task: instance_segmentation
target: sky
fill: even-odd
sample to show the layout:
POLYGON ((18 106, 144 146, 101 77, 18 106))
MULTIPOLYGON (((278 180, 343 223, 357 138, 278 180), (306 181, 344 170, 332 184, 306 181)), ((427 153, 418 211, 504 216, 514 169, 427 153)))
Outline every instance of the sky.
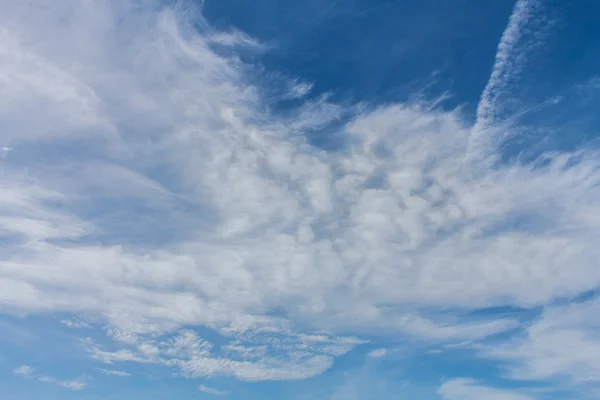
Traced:
POLYGON ((600 119, 600 4, 592 0, 333 0, 279 1, 203 0, 0 0, 0 399, 115 400, 270 399, 311 400, 533 400, 596 399, 600 396, 600 157, 598 144, 600 119))

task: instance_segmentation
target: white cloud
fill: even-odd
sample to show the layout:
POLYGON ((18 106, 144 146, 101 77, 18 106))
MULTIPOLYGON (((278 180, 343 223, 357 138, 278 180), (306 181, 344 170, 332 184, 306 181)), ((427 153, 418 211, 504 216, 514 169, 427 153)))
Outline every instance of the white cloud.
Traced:
POLYGON ((289 86, 290 86, 288 94, 284 97, 291 99, 299 99, 305 96, 313 89, 314 83, 292 81, 289 86))
MULTIPOLYGON (((60 380, 54 377, 48 376, 41 376, 36 379, 41 382, 54 384, 76 391, 84 389, 87 386, 86 379, 82 377, 75 378, 70 380, 60 380)), ((14 369, 13 372, 14 374, 19 375, 23 377, 32 377, 35 372, 35 368, 27 365, 23 365, 19 367, 14 369)), ((109 371, 112 372, 121 372, 119 371, 109 371)))
POLYGON ((533 400, 534 398, 527 395, 520 394, 515 391, 495 388, 480 385, 476 381, 469 379, 458 378, 446 382, 439 388, 438 393, 444 400, 529 400, 533 400))
POLYGON ((224 396, 228 394, 228 392, 211 387, 202 384, 198 386, 198 390, 204 393, 205 393, 217 396, 224 396))
POLYGON ((544 27, 543 1, 537 0, 517 0, 515 4, 507 26, 504 31, 500 40, 491 73, 487 83, 481 95, 476 114, 476 119, 471 138, 471 146, 478 146, 477 151, 481 151, 481 141, 498 140, 489 132, 495 125, 515 113, 514 106, 515 99, 509 88, 513 88, 518 84, 520 75, 527 61, 534 49, 542 44, 542 34, 544 27))
POLYGON ((14 374, 26 377, 32 375, 34 371, 34 368, 30 366, 26 365, 23 365, 19 367, 14 369, 13 372, 14 374))
POLYGON ((78 391, 84 389, 87 385, 86 381, 82 378, 77 378, 70 380, 59 380, 53 377, 43 376, 38 379, 42 382, 54 384, 74 391, 78 391))
POLYGON ((242 32, 236 30, 229 32, 218 32, 207 35, 207 39, 209 43, 232 47, 237 46, 241 46, 252 49, 256 51, 266 51, 268 47, 264 44, 259 42, 255 39, 242 32))
MULTIPOLYGON (((130 362, 166 364, 191 377, 227 375, 247 380, 308 378, 329 369, 335 358, 364 342, 337 336, 341 332, 401 334, 436 341, 480 339, 518 327, 519 321, 508 318, 475 318, 467 311, 497 305, 538 306, 591 289, 599 285, 600 177, 598 156, 592 151, 551 154, 537 165, 490 165, 484 158, 466 159, 472 127, 466 126, 460 113, 436 111, 429 107, 404 104, 376 108, 335 105, 325 97, 308 102, 286 116, 272 115, 259 87, 248 84, 245 65, 211 51, 211 37, 200 35, 175 11, 150 7, 134 8, 130 2, 90 2, 74 0, 54 3, 1 1, 0 80, 5 94, 0 101, 0 142, 28 149, 1 160, 0 231, 4 246, 0 259, 0 304, 6 313, 64 313, 107 323, 108 345, 89 344, 90 356, 107 363, 130 362), (342 115, 349 121, 337 129, 347 143, 329 153, 312 147, 297 133, 339 122, 342 115), (207 342, 189 335, 204 328, 222 334, 227 345, 218 352, 207 342)), ((490 146, 482 155, 499 150, 490 146)))
POLYGON ((368 355, 371 357, 379 358, 380 357, 384 357, 387 353, 387 349, 383 348, 379 348, 381 349, 376 349, 369 352, 368 355))
POLYGON ((116 370, 111 370, 100 368, 98 368, 99 371, 106 375, 109 375, 121 377, 128 377, 132 375, 128 372, 116 370))
POLYGON ((61 323, 62 324, 70 328, 91 328, 91 325, 83 321, 75 320, 64 319, 60 321, 61 323))
POLYGON ((90 340, 85 341, 91 357, 107 364, 122 362, 134 362, 165 365, 177 369, 181 375, 191 378, 227 376, 233 376, 240 380, 248 381, 305 379, 322 373, 332 365, 333 357, 345 354, 358 343, 348 338, 310 337, 296 336, 274 331, 264 333, 258 332, 246 332, 237 339, 224 346, 219 350, 192 330, 184 330, 175 334, 152 338, 145 335, 140 336, 136 341, 121 344, 122 349, 110 351, 90 340))
POLYGON ((545 310, 539 319, 533 322, 523 334, 504 343, 482 348, 482 354, 487 357, 500 360, 507 364, 510 378, 525 380, 539 380, 566 381, 571 384, 590 382, 595 384, 600 383, 600 325, 597 316, 600 312, 600 302, 597 298, 576 304, 551 307, 545 310))
POLYGON ((477 121, 476 125, 482 124, 484 126, 494 123, 494 113, 496 105, 497 97, 507 84, 511 77, 518 74, 526 56, 527 45, 524 47, 519 47, 523 34, 524 29, 531 19, 536 17, 536 12, 539 7, 541 2, 537 0, 518 0, 515 4, 507 26, 503 33, 498 46, 492 71, 489 79, 481 97, 477 112, 477 121))

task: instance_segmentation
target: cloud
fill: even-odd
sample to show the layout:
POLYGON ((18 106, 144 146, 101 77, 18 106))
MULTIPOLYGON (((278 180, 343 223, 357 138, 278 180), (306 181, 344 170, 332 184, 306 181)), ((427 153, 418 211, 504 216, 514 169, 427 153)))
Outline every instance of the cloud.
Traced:
POLYGON ((526 395, 520 394, 514 391, 494 388, 483 386, 479 384, 475 381, 470 379, 458 378, 446 382, 439 388, 438 393, 444 400, 523 400, 532 400, 535 398, 526 395))
POLYGON ((106 375, 109 375, 121 377, 128 377, 132 375, 128 372, 116 370, 110 370, 101 368, 97 368, 99 371, 106 375))
POLYGON ((83 389, 88 385, 83 378, 77 378, 70 380, 62 381, 64 380, 59 380, 53 377, 43 376, 39 378, 39 382, 49 383, 57 385, 74 391, 78 391, 83 389))
POLYGON ((300 99, 306 96, 314 87, 314 83, 302 82, 295 80, 288 83, 289 88, 288 93, 284 95, 284 98, 291 99, 300 99))
POLYGON ((224 46, 233 47, 240 46, 252 49, 256 51, 265 51, 269 48, 264 44, 259 42, 255 39, 242 32, 236 30, 229 32, 218 32, 208 35, 207 38, 208 42, 212 44, 216 44, 224 46))
POLYGON ((228 394, 228 392, 224 391, 211 387, 202 384, 198 386, 198 390, 204 393, 210 394, 216 396, 224 396, 228 394))
POLYGON ((91 325, 83 321, 73 320, 64 319, 60 321, 61 323, 62 324, 70 328, 91 328, 91 325))
POLYGON ((360 342, 346 338, 331 338, 324 336, 294 336, 275 331, 259 332, 247 332, 243 335, 236 335, 237 339, 218 348, 191 330, 182 330, 176 334, 157 337, 141 336, 128 342, 122 342, 119 350, 108 350, 88 339, 86 344, 92 358, 107 364, 123 362, 134 362, 150 364, 160 364, 177 369, 180 375, 191 378, 229 376, 245 381, 280 380, 294 380, 308 378, 319 374, 330 368, 334 357, 345 354, 360 342))
POLYGON ((571 384, 589 383, 596 384, 600 382, 600 365, 598 361, 600 354, 600 324, 596 317, 600 311, 600 300, 596 298, 578 303, 551 307, 547 308, 537 320, 533 321, 523 334, 513 338, 507 342, 501 344, 482 348, 482 355, 501 361, 507 365, 508 376, 513 379, 530 380, 562 381, 571 384))
POLYGON ((477 119, 476 126, 482 125, 484 127, 495 122, 494 112, 497 105, 497 97, 500 93, 505 88, 512 76, 518 74, 521 67, 525 60, 526 44, 524 48, 521 42, 525 26, 529 23, 531 19, 536 17, 536 8, 539 8, 541 2, 537 0, 518 0, 515 4, 507 26, 504 31, 500 40, 491 74, 481 96, 477 111, 477 119), (520 52, 523 56, 518 56, 520 52))
POLYGON ((484 133, 514 113, 514 106, 515 98, 508 89, 514 86, 519 82, 519 78, 528 58, 534 49, 542 44, 542 37, 544 16, 543 9, 543 1, 537 0, 518 0, 515 4, 507 26, 503 33, 498 46, 490 76, 478 103, 471 141, 471 145, 476 145, 477 141, 495 139, 484 133))
POLYGON ((379 358, 380 357, 384 357, 387 353, 387 349, 383 348, 379 348, 381 349, 376 349, 369 352, 368 355, 371 357, 379 358))
POLYGON ((35 370, 33 367, 27 365, 23 365, 19 367, 14 369, 13 372, 14 374, 19 375, 25 377, 31 376, 35 370))
MULTIPOLYGON (((76 391, 84 389, 87 386, 86 379, 82 377, 76 378, 69 380, 60 380, 54 377, 48 376, 41 376, 37 378, 40 382, 49 383, 53 384, 76 391)), ((27 365, 23 365, 19 367, 14 369, 13 373, 20 376, 28 378, 33 376, 35 372, 35 368, 27 365)), ((113 372, 120 372, 118 371, 110 371, 113 372)))
MULTIPOLYGON (((72 315, 64 321, 92 318, 107 325, 101 340, 85 342, 91 358, 106 363, 132 362, 165 365, 186 377, 230 376, 246 381, 304 379, 327 371, 337 358, 363 343, 353 332, 440 342, 483 339, 519 328, 520 319, 471 312, 496 306, 538 307, 591 290, 599 285, 600 193, 599 157, 591 150, 547 154, 532 164, 492 164, 486 157, 500 150, 488 142, 480 157, 466 158, 473 130, 458 111, 441 111, 427 104, 397 104, 378 107, 336 104, 326 97, 308 100, 286 115, 274 113, 247 64, 214 50, 215 32, 197 32, 188 13, 162 7, 149 0, 133 2, 67 0, 49 7, 42 1, 17 2, 1 0, 0 74, 5 95, 0 100, 0 141, 20 149, 2 160, 0 208, 0 302, 4 313, 72 315), (334 152, 315 148, 301 134, 326 127, 345 139, 334 152), (204 330, 218 335, 223 347, 202 338, 204 330)), ((523 24, 530 2, 522 2, 508 26, 523 24)), ((501 61, 515 29, 511 28, 499 52, 501 61)))

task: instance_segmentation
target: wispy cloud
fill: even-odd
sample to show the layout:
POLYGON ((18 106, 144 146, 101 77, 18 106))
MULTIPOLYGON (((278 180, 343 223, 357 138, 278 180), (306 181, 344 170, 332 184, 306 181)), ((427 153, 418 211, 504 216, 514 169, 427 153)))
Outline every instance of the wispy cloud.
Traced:
POLYGON ((29 376, 31 376, 35 370, 33 367, 27 365, 23 365, 19 367, 14 369, 13 372, 14 374, 26 377, 29 376))
POLYGON ((485 129, 493 126, 499 119, 511 115, 510 110, 504 110, 505 104, 516 99, 509 99, 507 91, 510 86, 515 85, 531 51, 540 44, 540 33, 544 30, 538 25, 542 17, 543 0, 517 0, 507 26, 501 37, 490 76, 484 89, 477 107, 476 120, 473 130, 473 140, 480 140, 480 136, 485 129), (538 22, 534 28, 529 26, 534 21, 538 22), (532 34, 536 29, 538 34, 532 34))
POLYGON ((290 81, 288 87, 289 85, 289 90, 284 96, 284 98, 294 99, 298 99, 302 98, 308 94, 313 88, 314 84, 313 83, 294 81, 290 81))
POLYGON ((600 311, 600 301, 596 299, 567 305, 550 307, 521 334, 504 343, 486 346, 481 349, 482 355, 494 359, 500 360, 508 366, 508 376, 513 379, 564 382, 571 384, 587 383, 600 384, 600 365, 597 360, 600 355, 600 323, 596 317, 600 311))
POLYGON ((86 379, 82 377, 75 378, 70 380, 60 380, 54 377, 44 375, 38 376, 35 375, 36 369, 27 365, 23 365, 19 367, 14 369, 13 372, 15 374, 27 378, 35 378, 41 382, 54 384, 62 387, 76 391, 84 389, 87 385, 86 379))
POLYGON ((62 324, 70 328, 91 328, 91 325, 83 321, 75 320, 64 319, 60 321, 61 323, 62 324))
POLYGON ((198 390, 204 393, 210 394, 216 396, 225 396, 229 393, 226 391, 221 390, 202 384, 198 386, 198 390))
POLYGON ((379 348, 381 349, 376 349, 369 352, 368 355, 371 357, 379 358, 380 357, 384 357, 387 353, 387 349, 383 348, 379 348))
POLYGON ((264 51, 268 49, 268 46, 262 43, 242 32, 236 30, 228 32, 218 32, 207 35, 207 39, 209 43, 232 47, 241 46, 241 47, 250 48, 256 51, 264 51))
POLYGON ((109 375, 121 377, 128 377, 132 375, 128 372, 116 370, 110 370, 101 368, 97 368, 100 372, 106 375, 109 375))
POLYGON ((39 378, 40 382, 48 383, 57 385, 74 391, 78 391, 84 389, 87 385, 86 381, 82 378, 77 378, 70 380, 59 380, 53 377, 45 376, 39 378))

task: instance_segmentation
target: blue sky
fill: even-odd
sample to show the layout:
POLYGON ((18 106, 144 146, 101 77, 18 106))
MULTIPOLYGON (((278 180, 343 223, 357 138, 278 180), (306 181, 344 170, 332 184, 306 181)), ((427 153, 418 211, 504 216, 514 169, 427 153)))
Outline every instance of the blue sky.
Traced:
POLYGON ((596 399, 600 392, 600 268, 600 161, 597 144, 600 97, 600 6, 591 1, 360 0, 256 1, 65 0, 60 2, 0 0, 0 399, 228 399, 358 400, 369 399, 478 400, 535 400, 596 399))

